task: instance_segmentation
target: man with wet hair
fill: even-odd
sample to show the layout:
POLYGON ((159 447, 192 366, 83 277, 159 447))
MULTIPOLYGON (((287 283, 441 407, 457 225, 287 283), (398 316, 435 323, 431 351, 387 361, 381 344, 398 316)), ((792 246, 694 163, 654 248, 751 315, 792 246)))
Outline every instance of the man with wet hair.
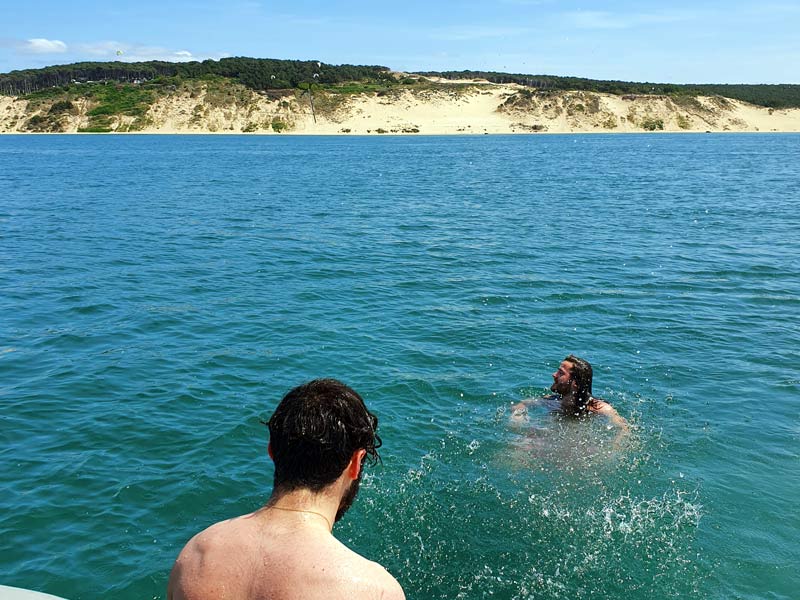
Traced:
POLYGON ((331 379, 318 379, 296 387, 286 394, 267 424, 271 435, 267 451, 275 464, 273 491, 266 505, 255 512, 215 524, 191 539, 179 555, 171 573, 168 588, 168 600, 266 599, 275 600, 302 599, 368 599, 403 600, 405 596, 399 583, 382 567, 347 548, 332 536, 333 524, 341 518, 355 499, 364 465, 377 463, 381 438, 376 434, 377 418, 369 412, 359 394, 341 382, 331 379))
MULTIPOLYGON (((627 431, 629 427, 627 421, 607 402, 599 398, 593 397, 592 392, 593 371, 589 362, 570 353, 560 364, 557 370, 552 374, 553 382, 550 388, 556 394, 548 398, 559 402, 558 412, 567 417, 580 418, 595 414, 600 414, 605 416, 623 431, 627 431)), ((523 400, 512 407, 512 419, 518 419, 526 414, 526 406, 537 400, 523 400)))

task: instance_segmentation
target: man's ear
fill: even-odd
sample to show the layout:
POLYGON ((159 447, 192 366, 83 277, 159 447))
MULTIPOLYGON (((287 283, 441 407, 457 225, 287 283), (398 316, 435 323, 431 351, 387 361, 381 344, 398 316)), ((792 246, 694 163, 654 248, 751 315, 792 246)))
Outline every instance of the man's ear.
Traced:
POLYGON ((363 460, 366 454, 366 449, 358 449, 352 453, 351 459, 346 469, 348 477, 352 480, 358 479, 363 464, 363 460))
POLYGON ((271 442, 268 443, 268 449, 267 447, 269 457, 274 461, 273 451, 272 450, 271 446, 271 442))

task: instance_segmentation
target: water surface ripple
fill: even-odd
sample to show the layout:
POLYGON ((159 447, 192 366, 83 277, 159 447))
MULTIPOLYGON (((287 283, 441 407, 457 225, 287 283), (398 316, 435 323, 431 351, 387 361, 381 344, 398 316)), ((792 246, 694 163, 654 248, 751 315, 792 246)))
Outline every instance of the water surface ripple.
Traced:
POLYGON ((797 589, 800 412, 800 274, 800 135, 680 135, 349 138, 344 137, 140 136, 0 136, 0 459, 0 582, 80 598, 164 598, 167 575, 177 552, 192 534, 215 521, 256 508, 268 495, 272 478, 261 424, 287 389, 314 376, 336 376, 356 387, 381 419, 384 464, 368 473, 358 502, 336 531, 342 541, 389 568, 412 598, 793 598, 797 589), (635 425, 634 435, 619 452, 600 422, 577 428, 536 410, 523 430, 509 427, 508 403, 545 392, 556 363, 571 351, 595 364, 595 389, 635 425))

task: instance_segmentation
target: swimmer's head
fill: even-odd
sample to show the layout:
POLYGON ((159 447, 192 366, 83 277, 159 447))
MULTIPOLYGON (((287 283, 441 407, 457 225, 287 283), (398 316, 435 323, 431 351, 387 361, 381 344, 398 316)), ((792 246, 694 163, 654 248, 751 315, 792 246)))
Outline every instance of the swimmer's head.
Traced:
POLYGON ((592 395, 592 383, 593 375, 592 368, 589 362, 570 354, 562 362, 559 368, 553 376, 554 380, 551 390, 562 395, 572 393, 578 407, 583 408, 589 401, 592 395))
POLYGON ((379 460, 377 450, 382 442, 376 432, 378 421, 367 409, 361 396, 351 388, 334 379, 318 379, 296 387, 287 393, 267 423, 270 434, 270 453, 274 462, 274 493, 281 494, 302 488, 318 493, 338 479, 348 465, 354 452, 362 449, 366 451, 365 462, 372 465, 379 460))

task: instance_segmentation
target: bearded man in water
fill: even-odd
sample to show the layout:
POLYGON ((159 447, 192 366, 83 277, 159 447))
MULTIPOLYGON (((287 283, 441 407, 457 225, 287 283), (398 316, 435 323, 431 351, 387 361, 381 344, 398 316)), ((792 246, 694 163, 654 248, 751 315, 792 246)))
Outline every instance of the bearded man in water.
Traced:
MULTIPOLYGON (((550 389, 556 394, 548 398, 557 400, 559 404, 557 412, 566 417, 580 418, 595 414, 605 415, 614 425, 626 432, 629 427, 627 422, 608 402, 592 396, 592 385, 593 375, 592 368, 589 362, 570 354, 560 364, 557 370, 552 374, 553 382, 550 389)), ((527 406, 537 400, 523 400, 512 407, 512 419, 517 420, 525 415, 527 406)))
POLYGON ((268 452, 275 465, 273 492, 266 505, 255 512, 215 524, 191 539, 179 555, 171 573, 167 593, 168 600, 321 599, 359 600, 366 599, 405 600, 400 584, 382 567, 347 548, 332 536, 333 524, 341 518, 355 499, 364 464, 378 462, 377 448, 382 444, 376 432, 377 418, 367 410, 361 397, 349 387, 334 379, 320 379, 298 386, 287 393, 268 422, 270 437, 268 452))

